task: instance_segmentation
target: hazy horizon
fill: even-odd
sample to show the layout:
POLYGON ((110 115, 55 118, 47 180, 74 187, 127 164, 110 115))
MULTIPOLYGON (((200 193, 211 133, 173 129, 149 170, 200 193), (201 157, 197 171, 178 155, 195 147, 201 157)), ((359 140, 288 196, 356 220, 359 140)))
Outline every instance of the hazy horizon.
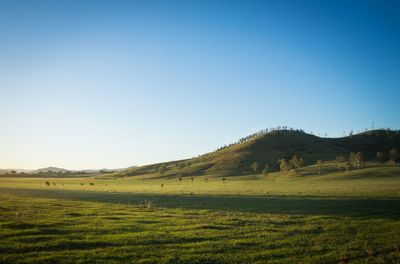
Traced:
MULTIPOLYGON (((41 169, 52 168, 64 169, 72 171, 77 171, 84 170, 82 171, 98 170, 107 169, 114 170, 125 169, 131 167, 136 167, 149 165, 155 163, 149 163, 145 164, 131 164, 125 167, 120 167, 108 168, 104 167, 98 168, 68 168, 60 166, 55 166, 51 164, 50 164, 46 166, 34 168, 0 168, 0 170, 7 170, 28 171, 33 171, 41 169)), ((291 127, 283 128, 279 127, 278 130, 291 130, 295 130, 304 131, 305 133, 313 135, 322 138, 327 138, 327 135, 322 135, 313 133, 312 131, 308 133, 302 129, 292 128, 291 127)), ((351 130, 351 131, 354 135, 368 131, 372 131, 372 127, 371 129, 365 129, 365 131, 355 131, 351 130)), ((215 149, 214 149, 204 153, 198 154, 200 155, 209 153, 215 151, 215 149)), ((331 138, 336 138, 347 137, 350 135, 343 135, 345 136, 333 137, 328 137, 331 138)), ((391 128, 374 128, 374 130, 378 130, 382 129, 386 130, 391 128)), ((175 160, 164 160, 160 162, 170 162, 175 160)), ((275 130, 278 128, 269 128, 268 127, 269 131, 275 130)), ((231 142, 227 144, 226 145, 234 143, 238 143, 236 140, 235 142, 231 142)), ((185 159, 189 159, 193 157, 186 157, 188 158, 183 158, 185 159)), ((219 147, 223 147, 222 143, 219 147)), ((259 132, 257 131, 252 131, 255 132, 259 132)))
POLYGON ((307 1, 9 1, 0 1, 0 71, 2 76, 0 80, 0 168, 35 169, 51 166, 69 169, 83 169, 120 168, 188 158, 209 152, 264 128, 286 126, 302 129, 320 136, 336 137, 374 127, 399 129, 400 98, 400 3, 396 1, 335 1, 329 2, 307 1))

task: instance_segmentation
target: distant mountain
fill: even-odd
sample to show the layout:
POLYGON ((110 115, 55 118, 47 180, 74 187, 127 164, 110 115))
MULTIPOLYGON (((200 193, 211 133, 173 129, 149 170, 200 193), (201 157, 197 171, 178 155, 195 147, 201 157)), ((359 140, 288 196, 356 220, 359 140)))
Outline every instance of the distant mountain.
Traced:
MULTIPOLYGON (((107 169, 105 168, 101 169, 97 169, 77 170, 71 170, 55 167, 48 167, 35 170, 27 171, 25 171, 23 172, 36 174, 41 173, 110 173, 129 169, 136 168, 136 166, 130 166, 132 167, 117 169, 107 169)), ((19 172, 20 170, 16 171, 19 172)))
POLYGON ((29 173, 60 173, 60 172, 62 173, 73 172, 72 170, 62 169, 64 168, 52 167, 45 167, 47 168, 42 168, 35 170, 34 170, 29 173))
POLYGON ((233 144, 210 153, 191 159, 167 162, 143 166, 114 173, 113 177, 144 177, 148 178, 167 177, 178 177, 204 175, 214 176, 229 175, 242 175, 254 173, 251 166, 256 161, 262 169, 268 162, 271 171, 278 170, 277 160, 282 158, 289 159, 294 155, 304 159, 305 165, 315 164, 317 160, 333 160, 338 156, 342 155, 347 157, 351 152, 363 152, 367 159, 375 160, 376 151, 387 153, 394 148, 400 149, 400 131, 386 130, 374 130, 346 137, 338 138, 323 138, 308 134, 300 130, 274 130, 274 131, 257 134, 244 138, 240 143, 233 144))
POLYGON ((17 173, 39 174, 42 173, 86 173, 90 174, 107 173, 111 173, 134 168, 137 166, 131 166, 126 168, 112 169, 105 169, 107 168, 99 169, 94 169, 74 170, 70 170, 62 168, 55 167, 49 166, 51 167, 47 167, 34 170, 9 169, 0 169, 0 175, 9 173, 10 174, 13 170, 17 173))

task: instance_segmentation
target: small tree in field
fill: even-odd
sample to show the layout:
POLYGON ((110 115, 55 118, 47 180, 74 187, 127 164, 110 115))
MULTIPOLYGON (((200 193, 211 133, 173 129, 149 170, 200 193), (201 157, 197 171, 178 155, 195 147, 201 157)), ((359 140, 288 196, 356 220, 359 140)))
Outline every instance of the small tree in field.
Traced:
POLYGON ((359 166, 361 167, 366 165, 366 155, 365 157, 364 153, 360 152, 358 152, 357 155, 359 166))
POLYGON ((258 168, 259 168, 259 164, 256 162, 254 162, 251 166, 251 168, 255 171, 253 172, 257 172, 258 168))
POLYGON ((294 155, 290 161, 290 167, 295 169, 295 173, 298 168, 299 168, 304 164, 304 160, 302 158, 298 158, 297 155, 294 155))
POLYGON ((345 156, 338 156, 335 161, 336 161, 336 164, 340 172, 341 170, 342 172, 342 168, 343 168, 346 161, 347 160, 343 157, 345 156))
POLYGON ((279 164, 280 170, 281 171, 284 173, 288 172, 290 170, 290 166, 288 162, 284 159, 280 159, 276 162, 279 164))
POLYGON ((354 167, 358 166, 356 164, 356 159, 355 155, 356 155, 355 153, 351 152, 349 158, 349 160, 350 164, 354 166, 354 167))
POLYGON ((317 164, 319 176, 321 173, 321 169, 323 164, 322 160, 317 160, 317 164))
POLYGON ((385 159, 385 154, 381 152, 377 152, 376 154, 377 166, 381 165, 381 163, 382 165, 385 159))
POLYGON ((269 165, 267 162, 262 172, 263 174, 263 175, 267 176, 268 175, 269 165))
POLYGON ((390 159, 390 160, 393 166, 396 162, 398 162, 400 158, 400 154, 399 153, 396 149, 392 149, 392 151, 391 149, 389 153, 390 159))
POLYGON ((351 165, 350 161, 346 161, 344 164, 345 170, 346 168, 346 173, 348 173, 351 167, 351 165))
POLYGON ((359 170, 361 166, 365 164, 365 162, 364 155, 360 152, 356 152, 358 153, 350 153, 350 157, 349 159, 351 164, 359 170))

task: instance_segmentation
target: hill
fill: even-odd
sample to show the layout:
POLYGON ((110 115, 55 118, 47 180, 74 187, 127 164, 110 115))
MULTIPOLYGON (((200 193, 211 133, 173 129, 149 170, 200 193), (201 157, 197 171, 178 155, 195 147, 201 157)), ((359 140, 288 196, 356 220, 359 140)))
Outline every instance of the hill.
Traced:
POLYGON ((213 152, 189 159, 148 165, 126 170, 112 174, 113 177, 118 177, 163 178, 207 175, 212 176, 243 175, 255 173, 251 168, 251 164, 255 162, 259 163, 262 168, 268 162, 271 171, 279 170, 275 161, 282 158, 289 159, 293 156, 296 155, 304 159, 306 165, 314 164, 318 160, 333 160, 338 156, 342 155, 346 157, 352 152, 362 152, 370 161, 375 159, 376 151, 387 153, 394 148, 400 149, 400 131, 394 130, 373 130, 350 136, 339 138, 323 138, 303 132, 302 130, 284 130, 276 130, 268 132, 258 133, 245 138, 236 143, 213 152))
POLYGON ((67 173, 72 171, 66 169, 55 167, 45 167, 47 168, 42 168, 35 170, 34 170, 29 173, 46 173, 50 172, 53 173, 67 173))

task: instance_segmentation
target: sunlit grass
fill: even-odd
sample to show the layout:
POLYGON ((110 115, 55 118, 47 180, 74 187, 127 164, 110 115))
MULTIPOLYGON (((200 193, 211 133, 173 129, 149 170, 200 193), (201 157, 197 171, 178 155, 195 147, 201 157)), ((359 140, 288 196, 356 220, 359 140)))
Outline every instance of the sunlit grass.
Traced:
POLYGON ((120 179, 116 180, 100 180, 92 178, 70 179, 50 179, 55 185, 46 186, 45 181, 49 179, 34 179, 0 178, 0 263, 258 263, 336 263, 343 261, 354 263, 398 263, 400 259, 398 250, 400 243, 400 178, 398 167, 375 167, 371 166, 348 174, 327 170, 322 175, 310 174, 316 168, 308 167, 295 174, 285 175, 278 173, 265 176, 227 177, 225 184, 220 178, 205 179, 197 176, 192 183, 191 179, 147 180, 120 179), (15 219, 14 214, 25 209, 25 219, 15 219))

